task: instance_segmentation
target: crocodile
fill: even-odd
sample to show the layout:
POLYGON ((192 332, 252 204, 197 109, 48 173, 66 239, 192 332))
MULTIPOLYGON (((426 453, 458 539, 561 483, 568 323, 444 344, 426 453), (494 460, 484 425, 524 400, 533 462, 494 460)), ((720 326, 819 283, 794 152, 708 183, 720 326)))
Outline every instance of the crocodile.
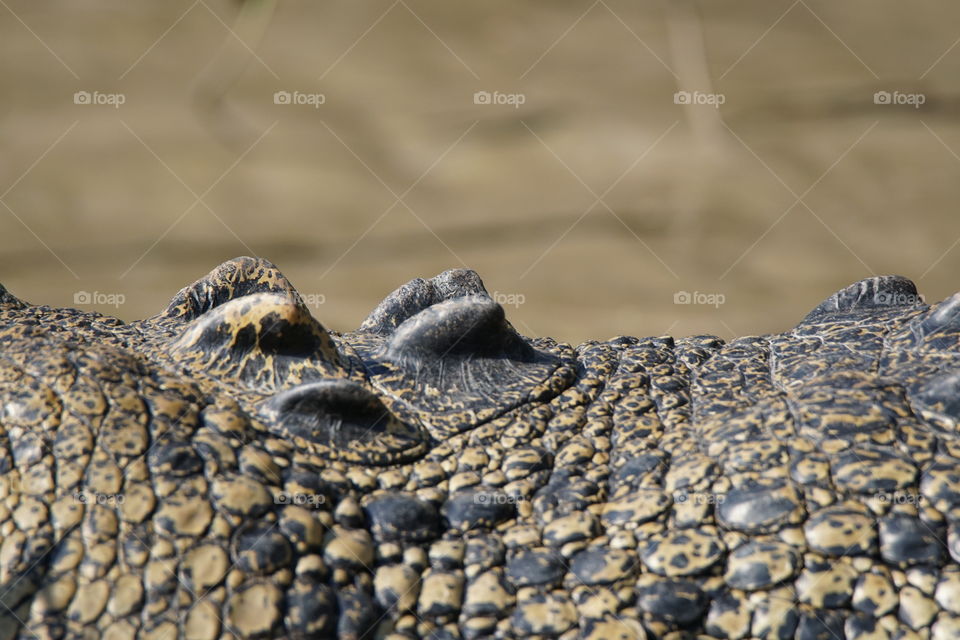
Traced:
POLYGON ((266 259, 231 259, 177 294, 162 313, 130 324, 95 312, 30 305, 0 287, 0 639, 129 638, 212 640, 220 638, 461 639, 497 638, 682 639, 946 639, 960 635, 960 294, 929 306, 906 277, 874 276, 834 293, 787 332, 724 341, 714 336, 618 338, 579 345, 519 335, 475 272, 461 269, 411 281, 387 296, 355 332, 332 332, 316 320, 292 284, 266 259))

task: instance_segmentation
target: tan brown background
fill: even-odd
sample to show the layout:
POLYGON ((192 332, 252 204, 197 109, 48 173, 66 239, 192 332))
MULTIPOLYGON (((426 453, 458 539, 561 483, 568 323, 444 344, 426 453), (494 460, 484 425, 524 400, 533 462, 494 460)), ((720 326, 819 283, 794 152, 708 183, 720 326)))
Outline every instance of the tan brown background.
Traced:
POLYGON ((207 0, 154 3, 3 0, 0 7, 0 282, 31 302, 70 306, 78 290, 123 295, 122 307, 97 306, 128 320, 153 313, 178 289, 233 255, 256 254, 273 260, 314 303, 314 314, 334 330, 354 328, 382 296, 406 280, 466 264, 480 272, 490 291, 513 297, 507 313, 522 332, 577 341, 620 334, 715 333, 724 337, 784 329, 835 289, 873 273, 898 273, 914 278, 927 297, 939 299, 958 289, 960 165, 960 6, 948 1, 907 3, 897 1, 591 2, 290 1, 241 3, 207 0), (726 100, 719 110, 674 104, 677 89, 719 92, 726 100), (674 294, 681 290, 724 295, 723 306, 674 305, 674 294), (273 104, 275 91, 324 94, 321 107, 273 104), (875 91, 924 94, 922 107, 874 104, 875 91), (521 107, 474 104, 476 91, 524 94, 521 107), (121 93, 122 106, 74 104, 75 91, 121 93))

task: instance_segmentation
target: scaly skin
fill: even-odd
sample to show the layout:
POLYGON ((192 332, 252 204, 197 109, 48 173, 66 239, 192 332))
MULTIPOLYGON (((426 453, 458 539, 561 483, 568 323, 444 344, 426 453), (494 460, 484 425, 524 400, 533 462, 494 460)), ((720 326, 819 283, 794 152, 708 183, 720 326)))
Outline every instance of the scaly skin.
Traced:
POLYGON ((226 263, 178 294, 164 313, 131 325, 97 314, 27 305, 0 289, 0 638, 484 638, 936 638, 960 638, 960 294, 929 308, 902 277, 871 278, 833 295, 790 332, 724 342, 716 337, 616 339, 577 346, 518 336, 472 271, 452 271, 398 288, 355 333, 330 333, 311 316, 287 280, 266 261, 243 258, 226 263))

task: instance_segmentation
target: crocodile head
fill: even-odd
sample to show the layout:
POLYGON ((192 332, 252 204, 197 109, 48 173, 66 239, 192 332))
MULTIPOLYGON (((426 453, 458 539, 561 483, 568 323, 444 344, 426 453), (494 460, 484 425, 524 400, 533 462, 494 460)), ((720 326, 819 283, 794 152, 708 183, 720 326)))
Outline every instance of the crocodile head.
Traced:
POLYGON ((833 294, 790 331, 724 342, 714 336, 630 338, 588 342, 578 347, 519 335, 473 271, 455 270, 397 288, 354 332, 333 333, 315 319, 287 279, 267 261, 239 257, 178 293, 164 312, 131 325, 98 314, 28 305, 0 288, 0 596, 0 639, 9 638, 509 638, 960 638, 960 295, 928 307, 905 278, 876 276, 833 294))

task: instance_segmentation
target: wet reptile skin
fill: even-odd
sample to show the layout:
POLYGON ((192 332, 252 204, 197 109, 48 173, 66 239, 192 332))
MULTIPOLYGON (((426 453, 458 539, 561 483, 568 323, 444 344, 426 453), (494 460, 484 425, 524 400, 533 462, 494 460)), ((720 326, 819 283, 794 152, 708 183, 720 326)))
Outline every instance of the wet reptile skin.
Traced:
POLYGON ((667 638, 925 639, 960 638, 960 294, 928 307, 905 278, 881 277, 862 281, 832 296, 789 332, 725 342, 715 337, 616 339, 574 346, 518 336, 473 271, 453 271, 405 285, 385 299, 356 333, 335 334, 316 322, 286 279, 267 261, 242 258, 226 263, 183 291, 156 317, 130 324, 98 314, 28 305, 0 289, 0 638, 390 638, 565 638, 618 639, 667 638))

